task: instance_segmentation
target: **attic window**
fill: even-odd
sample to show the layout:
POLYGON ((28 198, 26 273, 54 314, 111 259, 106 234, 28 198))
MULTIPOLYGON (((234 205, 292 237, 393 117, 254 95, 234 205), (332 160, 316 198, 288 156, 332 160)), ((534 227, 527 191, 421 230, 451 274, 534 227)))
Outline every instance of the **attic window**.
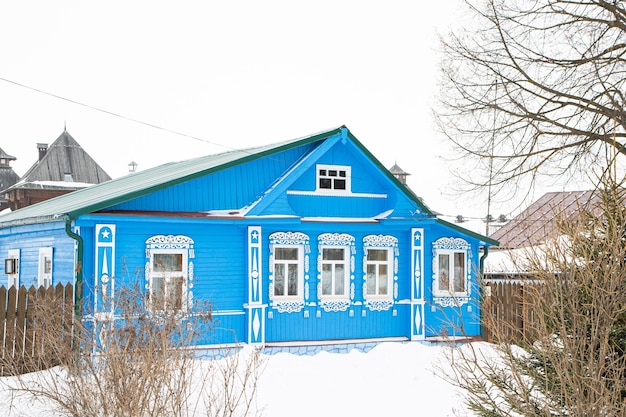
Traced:
POLYGON ((65 173, 64 176, 64 182, 73 182, 73 178, 71 173, 65 173))
POLYGON ((325 191, 350 192, 351 185, 350 182, 351 166, 325 165, 317 165, 316 169, 317 175, 317 191, 325 191))

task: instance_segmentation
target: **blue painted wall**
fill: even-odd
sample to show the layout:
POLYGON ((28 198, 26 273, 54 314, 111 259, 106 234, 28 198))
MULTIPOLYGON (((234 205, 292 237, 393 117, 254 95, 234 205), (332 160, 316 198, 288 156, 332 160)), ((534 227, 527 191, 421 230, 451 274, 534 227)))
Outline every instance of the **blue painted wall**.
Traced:
MULTIPOLYGON (((113 269, 110 273, 118 290, 123 287, 135 287, 145 293, 146 240, 157 235, 185 235, 194 241, 194 275, 192 292, 195 301, 210 303, 214 319, 213 330, 204 334, 199 343, 230 343, 247 340, 252 325, 249 316, 248 226, 255 226, 261 229, 261 262, 262 304, 255 307, 262 312, 265 342, 324 340, 412 336, 412 258, 413 228, 422 228, 424 262, 421 266, 425 295, 423 324, 426 336, 468 334, 480 334, 477 271, 479 241, 472 235, 440 223, 423 212, 422 208, 353 143, 339 136, 327 142, 308 145, 260 158, 205 176, 175 185, 109 208, 101 212, 81 216, 75 221, 84 242, 85 311, 89 313, 95 302, 94 285, 98 268, 96 264, 96 231, 99 225, 113 225, 115 230, 113 269), (307 235, 310 243, 309 262, 309 296, 298 312, 282 312, 269 302, 269 236, 275 232, 299 232, 307 235), (324 311, 317 297, 318 236, 325 233, 348 234, 354 238, 354 295, 345 311, 324 311), (433 242, 442 237, 465 239, 471 246, 472 276, 470 300, 460 306, 449 306, 436 303, 432 293, 433 271, 433 242), (380 311, 365 306, 363 292, 363 275, 364 237, 369 235, 388 235, 397 238, 397 290, 392 305, 380 311), (350 165, 352 177, 351 195, 312 195, 316 185, 316 164, 350 165), (176 213, 234 209, 239 218, 224 216, 160 216, 156 211, 176 213), (249 217, 243 217, 241 209, 250 208, 249 217), (386 218, 374 219, 383 212, 386 218)), ((52 222, 0 229, 0 254, 6 254, 9 249, 21 248, 21 284, 36 284, 39 247, 54 247, 53 282, 71 282, 74 278, 74 241, 66 235, 63 222, 52 222)))
MULTIPOLYGON (((53 247, 52 285, 59 283, 65 284, 74 280, 75 241, 66 235, 64 222, 51 222, 47 223, 36 224, 0 229, 0 259, 8 258, 8 251, 14 249, 20 249, 19 280, 20 286, 38 286, 39 262, 39 249, 53 247)), ((7 285, 8 276, 3 273, 0 277, 0 285, 7 285)))

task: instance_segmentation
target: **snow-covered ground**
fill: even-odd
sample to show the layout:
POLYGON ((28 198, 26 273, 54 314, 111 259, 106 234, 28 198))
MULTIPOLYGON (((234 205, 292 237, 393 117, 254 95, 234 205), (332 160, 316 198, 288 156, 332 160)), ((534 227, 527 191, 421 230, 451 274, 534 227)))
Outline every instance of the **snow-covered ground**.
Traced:
MULTIPOLYGON (((265 367, 259 381, 257 406, 264 410, 262 415, 267 417, 348 416, 380 416, 411 415, 435 417, 468 415, 464 409, 462 398, 454 387, 440 376, 450 365, 446 358, 450 348, 416 343, 400 343, 386 342, 378 345, 366 353, 355 350, 345 353, 334 353, 322 352, 309 356, 300 356, 289 353, 279 353, 265 356, 265 367)), ((34 403, 31 399, 13 398, 11 390, 5 384, 13 381, 9 378, 0 378, 0 408, 6 417, 46 417, 55 415, 46 411, 43 405, 34 403), (12 401, 13 408, 10 412, 7 407, 12 401)))

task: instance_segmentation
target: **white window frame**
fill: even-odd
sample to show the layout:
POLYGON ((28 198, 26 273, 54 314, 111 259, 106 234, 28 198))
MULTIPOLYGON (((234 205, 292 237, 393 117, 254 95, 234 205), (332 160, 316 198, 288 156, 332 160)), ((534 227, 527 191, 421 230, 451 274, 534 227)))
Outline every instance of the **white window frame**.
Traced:
POLYGON ((271 250, 274 257, 273 260, 273 269, 272 274, 273 278, 272 293, 273 299, 279 302, 284 301, 304 300, 304 294, 303 288, 304 284, 304 265, 303 261, 304 257, 304 249, 303 245, 273 245, 271 250), (277 284, 277 266, 283 266, 285 271, 288 271, 290 265, 294 265, 297 267, 296 288, 296 294, 289 295, 288 274, 287 272, 284 277, 285 281, 283 284, 283 294, 276 294, 277 284), (295 260, 289 259, 284 260, 276 258, 276 253, 278 249, 291 249, 296 251, 297 257, 295 260))
POLYGON ((156 313, 167 311, 178 312, 184 313, 188 311, 191 300, 193 296, 191 289, 193 286, 193 272, 194 244, 193 240, 186 236, 180 235, 176 236, 170 235, 157 235, 150 238, 146 241, 146 287, 148 291, 148 307, 151 312, 156 313), (158 265, 155 265, 155 255, 162 255, 165 254, 181 255, 181 271, 165 271, 159 270, 158 265), (172 279, 181 279, 180 307, 171 309, 171 304, 168 304, 169 295, 168 290, 172 279), (155 305, 155 279, 163 279, 163 293, 162 298, 165 304, 161 305, 155 305))
POLYGON ((433 243, 433 276, 432 291, 435 303, 444 306, 459 306, 468 302, 471 289, 471 283, 470 279, 471 275, 471 247, 467 241, 461 238, 441 238, 433 243), (455 266, 455 255, 463 255, 462 265, 455 266), (447 268, 444 270, 441 265, 441 259, 447 259, 447 268), (462 291, 455 291, 458 282, 462 282, 462 291))
POLYGON ((442 250, 437 251, 436 267, 437 285, 435 294, 444 296, 451 295, 466 295, 467 268, 466 251, 442 250), (457 256, 462 256, 462 263, 457 265, 457 256), (442 267, 442 260, 446 259, 446 267, 442 267), (463 288, 457 291, 456 288, 459 285, 463 288))
POLYGON ((38 265, 38 287, 48 288, 52 286, 53 282, 53 248, 51 247, 39 248, 38 265))
POLYGON ((7 289, 13 286, 19 289, 20 279, 20 249, 9 249, 7 257, 9 259, 14 259, 16 268, 15 273, 11 274, 7 274, 7 289))
POLYGON ((351 194, 351 166, 339 165, 332 165, 316 164, 316 192, 322 193, 341 194, 351 194), (330 187, 322 187, 321 184, 322 180, 330 180, 330 187), (339 183, 338 181, 344 181, 345 187, 343 188, 337 188, 339 183), (332 175, 332 172, 336 172, 338 175, 332 175), (341 176, 342 172, 345 176, 341 176))
POLYGON ((350 297, 350 246, 324 245, 320 245, 319 252, 319 298, 322 300, 348 300, 350 297), (331 268, 330 275, 331 273, 331 294, 324 294, 324 266, 330 266, 331 268), (343 266, 343 294, 336 294, 336 282, 337 284, 336 269, 337 266, 343 266), (339 260, 325 259, 324 254, 325 250, 336 250, 338 249, 343 251, 343 259, 339 260))
POLYGON ((279 313, 289 313, 301 311, 304 307, 305 301, 309 299, 308 290, 308 274, 310 246, 308 235, 300 232, 274 232, 269 237, 269 283, 268 287, 270 304, 271 307, 277 309, 279 313), (297 266, 297 294, 293 295, 276 295, 276 265, 281 265, 294 264, 294 262, 286 260, 276 260, 276 250, 282 248, 297 249, 297 259, 295 263, 297 266))
POLYGON ((391 248, 379 247, 370 247, 365 249, 364 260, 365 283, 364 290, 364 295, 366 299, 392 299, 393 287, 393 254, 391 248), (387 269, 386 286, 387 290, 385 294, 381 294, 379 291, 380 286, 379 267, 384 265, 387 269), (375 285, 376 290, 373 294, 369 292, 369 267, 371 266, 376 267, 375 285), (368 260, 368 255, 370 251, 384 251, 387 255, 387 259, 383 261, 375 260, 368 260))
POLYGON ((171 288, 172 280, 181 280, 181 291, 179 303, 181 308, 172 309, 175 311, 181 310, 186 312, 187 308, 186 296, 187 290, 187 250, 175 249, 154 249, 151 251, 150 264, 151 264, 150 271, 150 304, 152 311, 171 311, 172 307, 170 302, 171 296, 170 292, 171 288), (181 271, 165 271, 154 262, 159 255, 181 255, 181 271), (162 279, 162 288, 163 294, 158 298, 163 300, 163 304, 155 305, 156 295, 155 280, 162 279))
POLYGON ((398 239, 390 235, 369 235, 364 237, 363 268, 363 295, 366 307, 375 311, 390 310, 398 299, 398 256, 399 252, 398 247, 398 239), (387 294, 380 294, 378 288, 378 273, 380 265, 387 265, 387 294), (371 295, 368 291, 368 266, 377 266, 376 293, 371 295), (387 254, 387 261, 368 260, 368 252, 371 250, 384 250, 387 254))

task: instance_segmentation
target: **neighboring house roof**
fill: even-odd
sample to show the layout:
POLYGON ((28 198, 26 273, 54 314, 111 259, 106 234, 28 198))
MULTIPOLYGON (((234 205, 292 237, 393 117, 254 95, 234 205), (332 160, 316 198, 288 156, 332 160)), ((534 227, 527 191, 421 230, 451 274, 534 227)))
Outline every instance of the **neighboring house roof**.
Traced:
POLYGON ((398 163, 394 163, 394 164, 389 170, 392 174, 397 175, 411 175, 411 174, 405 171, 396 164, 398 163))
MULTIPOLYGON (((10 187, 19 181, 19 176, 13 169, 10 165, 10 161, 16 160, 17 158, 8 154, 2 149, 0 147, 0 192, 10 187)), ((5 195, 7 194, 3 193, 0 196, 0 209, 3 209, 8 206, 8 204, 5 195)))
POLYGON ((498 240, 501 248, 513 249, 539 245, 546 242, 547 238, 553 238, 556 231, 556 218, 567 218, 579 212, 580 207, 587 207, 599 198, 597 193, 592 190, 587 191, 549 192, 544 195, 517 216, 492 234, 491 238, 498 240))
POLYGON ((463 232, 491 245, 498 243, 496 241, 436 218, 434 213, 410 190, 385 168, 344 126, 309 136, 263 146, 215 154, 177 162, 168 163, 86 188, 30 206, 0 216, 0 227, 6 227, 17 224, 24 224, 55 220, 61 217, 75 218, 81 215, 94 212, 179 184, 241 164, 294 148, 323 141, 341 135, 351 140, 392 181, 405 192, 427 217, 435 218, 436 221, 463 232))
POLYGON ((40 181, 55 182, 71 182, 93 184, 98 184, 112 179, 91 157, 65 129, 64 131, 47 149, 44 154, 26 173, 13 188, 27 188, 26 184, 40 181))
POLYGON ((13 161, 17 159, 16 157, 7 154, 4 150, 0 148, 0 160, 6 161, 6 163, 0 163, 0 191, 5 189, 13 185, 19 181, 19 176, 14 171, 12 167, 10 166, 8 161, 13 161))
POLYGON ((0 147, 0 158, 10 160, 16 160, 17 158, 8 154, 2 149, 0 147))

